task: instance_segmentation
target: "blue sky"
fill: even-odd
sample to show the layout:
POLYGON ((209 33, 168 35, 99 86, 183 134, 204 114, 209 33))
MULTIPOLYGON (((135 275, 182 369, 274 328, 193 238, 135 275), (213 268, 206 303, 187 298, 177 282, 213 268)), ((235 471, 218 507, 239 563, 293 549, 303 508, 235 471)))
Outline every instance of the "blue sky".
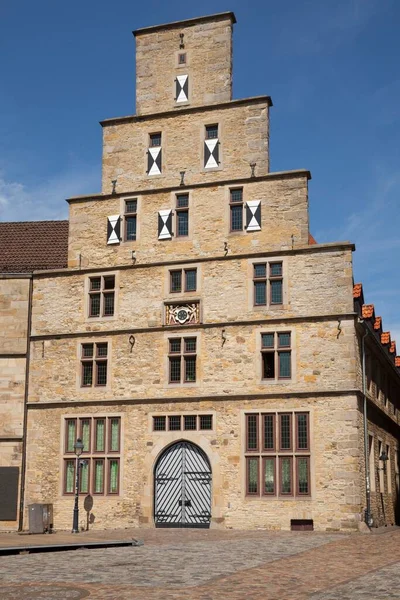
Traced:
POLYGON ((140 27, 229 10, 234 11, 238 21, 234 30, 234 98, 270 94, 275 105, 271 110, 271 171, 308 168, 314 177, 310 183, 310 228, 318 242, 352 240, 358 247, 354 257, 355 280, 363 282, 366 302, 375 304, 377 314, 383 317, 384 330, 390 329, 400 343, 400 313, 397 296, 400 292, 400 69, 400 2, 396 0, 298 0, 208 1, 135 2, 124 0, 70 0, 64 3, 51 0, 0 0, 0 220, 58 219, 67 217, 66 196, 100 191, 101 138, 100 119, 134 113, 134 41, 130 31, 140 27))

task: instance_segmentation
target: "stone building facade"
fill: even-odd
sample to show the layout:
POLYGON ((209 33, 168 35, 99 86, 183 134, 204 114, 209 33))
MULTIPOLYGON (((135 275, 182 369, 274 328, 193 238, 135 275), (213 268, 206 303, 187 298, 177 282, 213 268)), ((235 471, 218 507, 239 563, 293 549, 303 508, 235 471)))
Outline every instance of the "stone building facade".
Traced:
POLYGON ((269 170, 269 108, 273 105, 269 96, 232 100, 232 44, 233 12, 136 30, 136 115, 103 121, 103 177, 101 194, 69 198, 68 268, 33 271, 31 318, 24 489, 24 524, 27 528, 26 506, 38 502, 54 504, 54 527, 67 530, 71 524, 76 469, 78 465, 81 506, 86 498, 87 514, 81 509, 81 527, 170 526, 338 530, 356 530, 364 519, 377 525, 394 523, 399 502, 400 364, 394 344, 378 326, 369 305, 364 304, 361 287, 353 284, 352 255, 355 246, 348 242, 317 244, 309 234, 308 199, 309 172, 303 170, 274 173, 269 170), (77 437, 83 440, 84 450, 78 464, 74 452, 77 437), (367 422, 368 452, 364 452, 364 418, 367 422))

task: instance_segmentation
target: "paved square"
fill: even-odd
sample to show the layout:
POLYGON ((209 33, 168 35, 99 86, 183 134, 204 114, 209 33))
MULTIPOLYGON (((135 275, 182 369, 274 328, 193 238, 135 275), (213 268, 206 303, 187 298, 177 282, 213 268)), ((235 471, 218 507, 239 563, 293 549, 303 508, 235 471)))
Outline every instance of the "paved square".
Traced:
MULTIPOLYGON (((313 532, 296 532, 173 530, 149 530, 108 532, 109 539, 139 538, 144 540, 145 546, 16 555, 0 557, 1 600, 30 599, 50 600, 65 599, 159 600, 169 598, 176 600, 221 600, 225 598, 253 600, 282 600, 310 598, 316 600, 400 599, 400 529, 380 535, 373 534, 361 535, 322 534, 313 532)), ((63 534, 57 534, 50 539, 56 543, 63 543, 63 534)))

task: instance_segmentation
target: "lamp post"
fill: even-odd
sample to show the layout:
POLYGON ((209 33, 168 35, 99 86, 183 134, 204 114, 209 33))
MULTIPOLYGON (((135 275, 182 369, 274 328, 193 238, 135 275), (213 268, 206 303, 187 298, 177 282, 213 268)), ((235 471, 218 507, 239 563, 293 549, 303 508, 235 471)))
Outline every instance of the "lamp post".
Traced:
POLYGON ((74 450, 76 457, 76 468, 75 491, 75 497, 73 515, 73 522, 72 533, 79 533, 79 508, 78 504, 79 496, 79 479, 80 457, 84 449, 84 445, 81 439, 82 438, 78 438, 74 445, 74 450))

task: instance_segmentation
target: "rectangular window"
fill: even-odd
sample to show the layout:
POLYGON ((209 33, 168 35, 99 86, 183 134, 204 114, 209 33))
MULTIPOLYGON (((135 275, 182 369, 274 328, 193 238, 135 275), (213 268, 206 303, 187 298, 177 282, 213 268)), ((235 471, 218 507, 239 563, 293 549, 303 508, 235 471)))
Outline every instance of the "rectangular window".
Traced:
POLYGON ((81 438, 84 445, 83 453, 84 452, 90 452, 90 446, 91 448, 90 441, 90 419, 80 419, 80 438, 81 438))
POLYGON ((181 430, 181 416, 177 415, 168 416, 169 428, 170 431, 174 431, 181 430))
POLYGON ((94 452, 105 452, 105 418, 99 418, 95 420, 95 443, 94 452))
POLYGON ((157 132, 157 133, 150 134, 149 139, 150 137, 150 147, 160 147, 161 145, 161 132, 157 132))
POLYGON ((169 383, 191 383, 196 381, 196 348, 197 342, 196 338, 171 338, 169 341, 169 383))
POLYGON ((81 382, 81 387, 103 386, 107 385, 107 365, 108 343, 89 343, 81 345, 81 365, 82 369, 81 382))
POLYGON ((288 331, 284 333, 265 333, 261 334, 261 348, 262 370, 262 380, 270 379, 273 380, 287 379, 291 379, 291 335, 288 331))
POLYGON ((135 241, 137 234, 137 199, 130 199, 125 201, 124 219, 125 227, 125 241, 135 241))
POLYGON ((275 451, 275 414, 264 414, 263 417, 263 449, 266 451, 275 451))
POLYGON ((178 56, 178 64, 181 65, 185 65, 186 63, 186 53, 179 53, 178 56))
POLYGON ((275 457, 263 457, 262 470, 262 482, 263 488, 262 493, 265 495, 276 495, 276 488, 275 477, 276 479, 275 470, 275 457))
POLYGON ((310 483, 310 462, 309 413, 301 412, 287 412, 283 413, 249 413, 245 415, 246 433, 246 447, 245 452, 247 481, 246 485, 247 495, 268 496, 310 496, 311 492, 310 483), (261 481, 259 488, 254 482, 261 481), (295 445, 293 439, 297 439, 295 445))
POLYGON ((259 495, 259 457, 246 457, 247 473, 247 495, 251 496, 252 495, 259 495))
POLYGON ((392 494, 392 482, 391 463, 391 459, 390 446, 386 444, 386 453, 388 458, 387 461, 386 465, 387 483, 387 490, 388 494, 392 494))
POLYGON ((170 293, 192 292, 197 290, 197 268, 191 269, 182 269, 170 271, 170 293))
POLYGON ((119 494, 119 466, 120 462, 118 458, 108 459, 108 494, 119 494))
POLYGON ((109 452, 115 452, 120 453, 120 431, 121 419, 118 417, 115 418, 111 418, 107 421, 109 421, 109 452))
POLYGON ((166 417, 164 416, 154 416, 153 419, 153 430, 156 431, 165 431, 166 429, 166 417))
POLYGON ((214 124, 212 125, 208 125, 205 127, 206 133, 206 139, 214 139, 218 138, 218 124, 214 124))
POLYGON ((75 494, 75 471, 76 459, 68 459, 64 461, 65 476, 64 481, 64 494, 75 494))
POLYGON ((89 277, 89 309, 88 313, 90 318, 114 316, 115 286, 115 275, 106 275, 108 276, 89 277))
POLYGON ((308 413, 296 413, 296 450, 309 450, 309 432, 308 413))
POLYGON ((266 306, 279 305, 283 303, 283 279, 282 262, 273 262, 269 263, 265 263, 255 263, 253 266, 254 303, 255 306, 266 306))
POLYGON ((76 419, 66 419, 66 429, 65 452, 68 453, 74 453, 74 445, 77 437, 76 432, 76 419))
POLYGON ((166 431, 167 417, 168 419, 168 431, 177 431, 182 429, 186 431, 190 430, 194 431, 199 430, 212 430, 213 426, 213 415, 195 415, 191 414, 189 415, 183 415, 153 416, 153 431, 166 431))
POLYGON ((94 469, 93 478, 94 476, 93 485, 93 494, 104 494, 104 459, 94 459, 94 469))
POLYGON ((369 442, 369 466, 370 484, 370 488, 372 492, 376 492, 375 470, 375 464, 374 441, 374 437, 371 435, 368 436, 369 442))
POLYGON ((292 457, 279 457, 280 471, 280 495, 292 495, 293 465, 292 457))
POLYGON ((280 432, 279 443, 279 447, 281 451, 292 451, 292 416, 289 412, 289 414, 279 414, 279 428, 280 432))
POLYGON ((187 430, 196 430, 197 428, 197 419, 196 415, 185 415, 184 418, 184 429, 187 430))
POLYGON ((200 415, 199 418, 199 422, 200 420, 199 426, 200 430, 212 430, 213 426, 213 419, 212 415, 200 415))
POLYGON ((310 495, 309 484, 309 457, 296 457, 297 484, 297 495, 310 495))
MULTIPOLYGON (((79 434, 85 446, 79 464, 79 493, 84 495, 91 494, 104 494, 106 489, 109 494, 119 494, 119 465, 121 449, 121 417, 80 417, 79 422, 79 434)), ((76 457, 69 456, 64 458, 64 494, 71 494, 75 492, 76 457)), ((64 450, 66 454, 73 452, 73 446, 75 439, 77 419, 65 419, 65 433, 64 450)))
POLYGON ((89 477, 90 471, 90 461, 86 459, 82 459, 84 460, 80 460, 79 483, 79 493, 85 494, 89 494, 90 485, 90 481, 89 477))
POLYGON ((176 197, 176 231, 178 237, 184 237, 189 235, 189 194, 178 194, 176 197))
POLYGON ((230 190, 230 231, 243 231, 243 188, 235 188, 230 190))

